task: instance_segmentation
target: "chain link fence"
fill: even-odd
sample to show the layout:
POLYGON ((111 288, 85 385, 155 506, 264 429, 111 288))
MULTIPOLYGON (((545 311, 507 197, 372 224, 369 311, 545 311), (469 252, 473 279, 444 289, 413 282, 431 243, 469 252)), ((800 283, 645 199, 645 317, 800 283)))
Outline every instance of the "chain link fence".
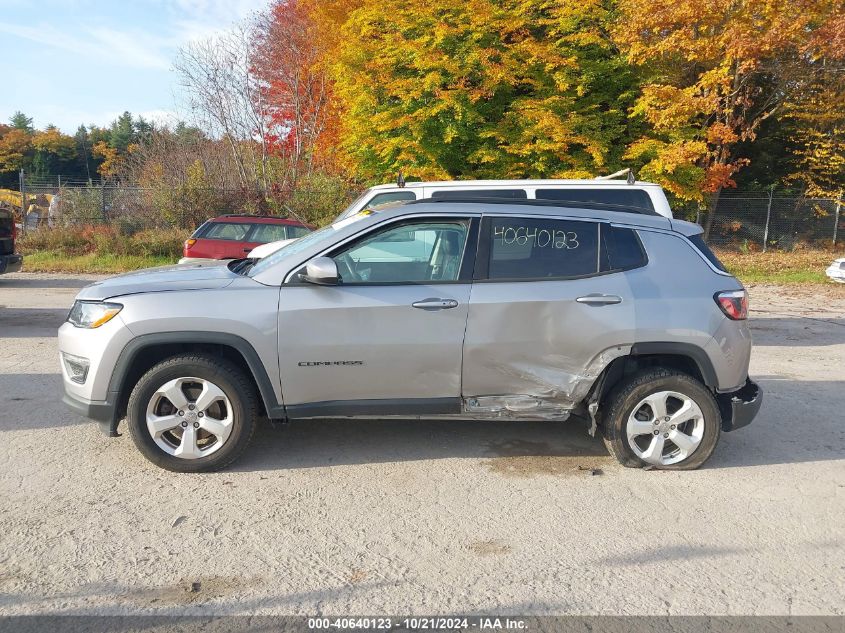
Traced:
MULTIPOLYGON (((337 184, 320 189, 299 189, 287 192, 273 191, 267 192, 179 186, 154 188, 100 181, 81 181, 56 178, 24 181, 28 204, 24 229, 78 225, 113 225, 127 233, 153 228, 192 229, 210 217, 230 213, 253 213, 289 216, 313 224, 322 224, 334 218, 359 192, 337 184)), ((780 194, 775 190, 759 192, 726 191, 720 195, 708 237, 710 245, 745 250, 792 249, 800 245, 829 248, 845 241, 845 217, 843 200, 811 198, 780 194)), ((696 207, 677 206, 674 215, 707 226, 707 214, 696 207)))
MULTIPOLYGON (((791 250, 800 245, 827 248, 841 244, 845 236, 845 215, 842 210, 843 200, 780 195, 775 191, 762 192, 723 192, 718 201, 707 241, 712 245, 728 248, 760 250, 776 249, 791 250)), ((707 213, 687 213, 687 218, 707 226, 707 213)))
POLYGON ((149 187, 104 181, 76 180, 55 177, 47 179, 28 179, 21 184, 26 197, 23 230, 88 225, 111 225, 129 234, 146 229, 180 229, 191 230, 210 217, 226 214, 254 214, 290 217, 310 224, 320 224, 333 218, 352 200, 357 193, 336 182, 329 182, 321 188, 300 188, 289 191, 273 190, 269 191, 219 188, 200 188, 184 185, 149 187))

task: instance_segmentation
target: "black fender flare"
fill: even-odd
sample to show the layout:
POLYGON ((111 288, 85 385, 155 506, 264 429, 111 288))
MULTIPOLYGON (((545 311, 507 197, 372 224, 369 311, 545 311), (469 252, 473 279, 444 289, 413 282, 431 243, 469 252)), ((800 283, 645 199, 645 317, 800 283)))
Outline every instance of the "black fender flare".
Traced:
POLYGON ((132 366, 141 352, 151 347, 171 344, 175 345, 210 344, 225 346, 234 349, 242 356, 256 384, 269 419, 282 419, 286 418, 284 406, 277 399, 273 385, 261 360, 251 343, 239 336, 224 332, 196 331, 170 331, 153 333, 138 336, 129 341, 120 352, 109 383, 107 400, 115 404, 110 426, 110 435, 116 435, 119 411, 117 405, 125 395, 126 381, 132 366))
POLYGON ((715 391, 718 387, 718 377, 714 366, 710 358, 704 349, 694 344, 679 342, 661 342, 642 342, 633 344, 629 356, 661 355, 682 356, 690 359, 695 363, 706 385, 715 391))

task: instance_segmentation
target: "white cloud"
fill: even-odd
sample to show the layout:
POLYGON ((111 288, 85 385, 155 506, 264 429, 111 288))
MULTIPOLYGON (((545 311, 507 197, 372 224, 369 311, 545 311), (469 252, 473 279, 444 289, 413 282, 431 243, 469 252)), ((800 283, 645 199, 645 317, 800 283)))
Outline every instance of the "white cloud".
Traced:
POLYGON ((33 41, 42 46, 51 46, 82 57, 107 62, 113 65, 140 68, 167 69, 170 64, 170 57, 164 49, 169 45, 168 41, 141 31, 124 31, 103 27, 85 29, 82 36, 73 35, 48 24, 32 26, 4 23, 0 23, 0 31, 12 35, 33 41))

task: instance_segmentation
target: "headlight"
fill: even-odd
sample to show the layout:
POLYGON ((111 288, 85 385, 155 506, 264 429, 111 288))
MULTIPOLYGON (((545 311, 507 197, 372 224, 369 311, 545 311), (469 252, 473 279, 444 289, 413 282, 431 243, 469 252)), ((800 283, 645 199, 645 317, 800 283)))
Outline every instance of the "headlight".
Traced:
POLYGON ((77 327, 91 329, 97 328, 106 323, 119 313, 123 306, 115 303, 76 301, 71 309, 67 319, 70 323, 77 327))

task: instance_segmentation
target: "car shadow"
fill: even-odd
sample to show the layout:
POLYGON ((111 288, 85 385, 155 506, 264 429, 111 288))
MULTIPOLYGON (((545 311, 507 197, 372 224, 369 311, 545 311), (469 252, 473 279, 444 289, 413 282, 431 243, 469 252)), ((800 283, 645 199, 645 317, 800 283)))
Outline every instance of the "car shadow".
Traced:
POLYGON ((748 321, 753 337, 754 347, 813 347, 845 344, 845 319, 821 317, 795 317, 753 318, 748 321))
MULTIPOLYGON (((250 448, 231 468, 236 471, 255 471, 454 458, 488 459, 492 470, 506 474, 554 474, 567 470, 604 468, 615 464, 599 437, 592 438, 587 434, 588 422, 576 416, 565 422, 488 420, 484 421, 448 420, 328 420, 296 421, 277 429, 261 424, 250 448)), ((845 403, 845 381, 799 381, 776 376, 765 376, 758 379, 764 391, 764 401, 760 413, 750 426, 722 435, 715 452, 704 468, 739 468, 780 464, 840 460, 845 457, 845 433, 840 422, 845 403), (808 415, 807 402, 813 402, 813 413, 808 415)))
POLYGON ((262 424, 257 431, 250 449, 231 468, 237 471, 247 471, 322 467, 336 465, 401 462, 451 458, 483 458, 504 460, 502 470, 511 467, 543 470, 544 465, 519 463, 519 458, 554 458, 583 460, 583 468, 589 468, 609 457, 601 439, 588 436, 586 421, 574 417, 567 422, 545 421, 393 419, 351 420, 297 420, 277 428, 262 424))
POLYGON ((11 338, 27 338, 56 337, 58 329, 67 318, 70 306, 60 308, 23 308, 0 306, 0 339, 11 338))
POLYGON ((38 373, 26 374, 16 374, 0 374, 0 432, 10 431, 29 430, 75 426, 93 422, 80 417, 59 402, 63 390, 61 374, 51 374, 38 373), (48 409, 57 412, 46 418, 44 414, 48 409))
POLYGON ((82 277, 68 278, 51 278, 24 276, 28 273, 21 273, 19 274, 9 275, 0 277, 0 289, 18 288, 25 289, 41 289, 82 288, 102 278, 102 276, 93 276, 89 278, 82 277))

